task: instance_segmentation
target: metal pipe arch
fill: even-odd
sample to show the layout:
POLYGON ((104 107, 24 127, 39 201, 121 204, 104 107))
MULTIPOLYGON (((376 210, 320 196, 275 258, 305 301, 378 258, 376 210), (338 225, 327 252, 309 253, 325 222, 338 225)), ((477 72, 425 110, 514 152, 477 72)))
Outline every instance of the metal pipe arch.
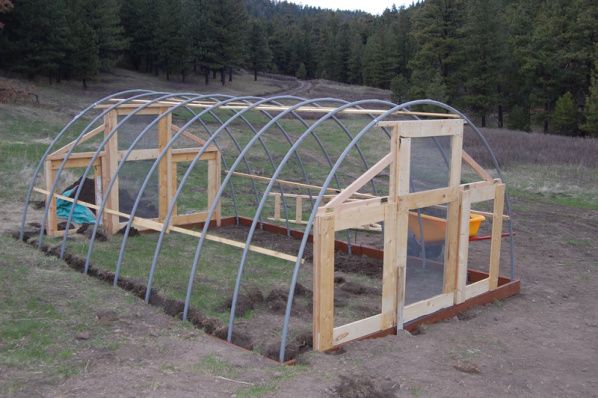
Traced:
POLYGON ((84 134, 86 134, 91 126, 96 123, 99 119, 117 107, 130 100, 149 95, 157 95, 162 93, 151 92, 147 93, 141 94, 117 102, 113 105, 107 108, 93 119, 80 134, 74 142, 74 144, 67 152, 63 159, 57 172, 46 200, 46 204, 43 215, 41 225, 38 242, 38 249, 42 247, 44 233, 50 206, 49 205, 53 197, 57 187, 59 179, 63 171, 67 161, 82 138, 84 134))
POLYGON ((105 97, 93 103, 79 113, 68 122, 50 143, 46 149, 36 167, 25 195, 24 205, 19 232, 19 239, 22 240, 24 236, 24 226, 26 222, 28 209, 32 192, 38 175, 42 167, 54 145, 59 141, 72 125, 85 115, 90 110, 101 104, 103 102, 115 97, 134 92, 140 92, 149 93, 149 90, 126 90, 105 97))

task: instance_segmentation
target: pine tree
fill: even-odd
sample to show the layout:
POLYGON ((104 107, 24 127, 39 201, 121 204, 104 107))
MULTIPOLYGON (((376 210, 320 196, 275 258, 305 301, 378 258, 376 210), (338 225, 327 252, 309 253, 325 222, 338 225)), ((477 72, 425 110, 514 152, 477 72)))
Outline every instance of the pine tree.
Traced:
POLYGON ((551 116, 554 131, 561 134, 572 135, 576 135, 578 127, 578 116, 577 108, 573 96, 569 91, 557 99, 554 110, 551 116))
POLYGON ((595 67, 590 86, 589 92, 585 99, 585 104, 584 111, 585 121, 582 125, 581 128, 586 134, 598 137, 598 58, 595 63, 595 67))
POLYGON ((254 72, 254 80, 257 81, 258 72, 268 67, 271 61, 272 55, 270 50, 265 32, 261 24, 257 21, 252 21, 250 28, 249 39, 248 62, 249 66, 254 72))
POLYGON ((69 65, 69 71, 72 77, 81 80, 84 88, 87 89, 87 82, 91 79, 95 78, 99 72, 100 64, 99 50, 96 44, 97 40, 94 30, 88 25, 81 21, 76 21, 71 28, 73 36, 73 49, 68 59, 69 65))
MULTIPOLYGON (((118 0, 83 0, 86 5, 86 18, 90 26, 94 31, 99 55, 101 71, 109 71, 120 59, 123 52, 126 48, 128 44, 124 36, 124 29, 121 24, 120 17, 120 5, 118 0)), ((174 5, 179 2, 173 2, 174 5)))
MULTIPOLYGON (((226 40, 223 44, 223 48, 225 63, 224 67, 228 69, 229 73, 229 81, 232 81, 232 70, 234 66, 244 66, 247 55, 246 53, 247 45, 246 41, 247 37, 247 22, 248 18, 244 0, 220 0, 223 7, 222 11, 225 15, 226 26, 225 27, 227 33, 225 36, 226 40)), ((221 83, 224 84, 224 78, 221 83)))
POLYGON ((180 73, 183 81, 187 72, 188 50, 186 39, 181 28, 183 24, 181 2, 172 2, 168 0, 160 0, 159 6, 157 34, 158 52, 158 56, 160 68, 164 71, 168 81, 172 73, 180 73))
POLYGON ((463 65, 460 72, 464 83, 465 92, 460 101, 467 107, 480 116, 482 128, 486 126, 486 115, 497 107, 498 101, 498 81, 500 61, 502 56, 499 30, 501 23, 497 0, 470 0, 467 4, 467 18, 461 33, 463 37, 463 65))
POLYGON ((296 73, 296 77, 299 79, 303 80, 306 79, 307 75, 307 71, 304 63, 300 63, 296 73))
POLYGON ((391 80, 390 87, 392 94, 392 100, 397 103, 406 102, 408 97, 409 88, 409 84, 406 78, 402 74, 398 74, 391 80))
POLYGON ((435 92, 439 95, 443 91, 448 101, 452 102, 458 97, 460 82, 459 69, 462 64, 460 47, 461 41, 460 28, 463 24, 464 6, 463 0, 428 0, 420 5, 414 14, 412 34, 417 46, 417 50, 408 65, 412 72, 411 80, 413 87, 411 92, 435 92))
POLYGON ((335 43, 338 48, 337 61, 336 70, 337 68, 337 75, 333 78, 336 80, 344 83, 348 83, 349 75, 349 64, 351 52, 350 33, 350 28, 347 24, 343 24, 339 29, 336 35, 335 43))
POLYGON ((364 84, 376 87, 384 87, 386 73, 385 66, 385 51, 381 34, 378 32, 369 37, 364 49, 363 58, 363 80, 364 84))
MULTIPOLYGON (((12 2, 9 0, 0 0, 0 14, 7 13, 11 10, 12 10, 13 6, 12 2)), ((4 26, 4 24, 1 20, 0 23, 0 31, 4 26)))
POLYGON ((122 2, 122 7, 121 14, 126 36, 129 42, 127 54, 129 60, 135 69, 150 72, 154 71, 157 60, 157 25, 158 21, 157 10, 157 0, 128 0, 122 2))
POLYGON ((352 39, 351 38, 350 54, 348 62, 348 70, 347 74, 348 82, 352 84, 362 84, 363 80, 363 60, 364 44, 361 35, 358 33, 354 33, 352 39))

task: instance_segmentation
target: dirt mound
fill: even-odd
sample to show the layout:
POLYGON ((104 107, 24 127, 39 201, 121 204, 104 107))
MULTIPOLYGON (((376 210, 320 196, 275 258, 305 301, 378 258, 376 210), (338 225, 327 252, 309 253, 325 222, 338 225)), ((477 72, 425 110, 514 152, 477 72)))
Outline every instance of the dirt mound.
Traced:
MULTIPOLYGON (((256 287, 252 292, 246 293, 241 293, 238 295, 235 310, 236 315, 240 317, 244 316, 247 312, 254 309, 256 305, 263 302, 264 300, 263 294, 256 287)), ((233 297, 231 297, 217 309, 221 311, 226 311, 231 310, 233 297)))
POLYGON ((400 386, 398 382, 386 381, 381 383, 378 381, 374 382, 373 378, 367 375, 351 375, 349 376, 340 376, 340 383, 334 387, 334 392, 337 397, 348 398, 395 398, 400 386))
MULTIPOLYGON (((312 348, 312 331, 306 331, 299 334, 286 345, 285 352, 284 361, 287 361, 297 357, 300 354, 307 351, 312 348)), ((279 360, 280 346, 280 342, 276 341, 271 343, 266 347, 264 355, 272 359, 277 361, 279 360)))
MULTIPOLYGON (((84 202, 88 203, 95 204, 95 184, 93 179, 89 178, 85 178, 83 181, 83 186, 79 195, 78 200, 84 202)), ((72 198, 74 198, 77 189, 81 182, 82 178, 81 176, 80 178, 67 187, 64 191, 73 190, 70 196, 72 198)), ((95 215, 95 209, 90 209, 95 215)))
POLYGON ((381 291, 379 289, 371 287, 356 282, 348 281, 340 285, 340 289, 345 292, 357 295, 374 295, 381 294, 381 291))
MULTIPOLYGON (((283 288, 274 288, 268 295, 265 300, 268 309, 274 313, 280 314, 284 314, 287 305, 288 293, 287 289, 283 288)), ((294 297, 302 297, 311 298, 313 292, 297 282, 295 289, 295 293, 294 297)), ((306 309, 299 306, 293 305, 291 313, 296 314, 306 309)), ((311 311, 311 307, 309 307, 311 300, 309 302, 307 310, 311 311)))
POLYGON ((343 252, 337 251, 335 254, 335 270, 347 273, 355 273, 373 277, 381 277, 383 268, 383 264, 382 260, 376 259, 370 257, 353 255, 343 252))

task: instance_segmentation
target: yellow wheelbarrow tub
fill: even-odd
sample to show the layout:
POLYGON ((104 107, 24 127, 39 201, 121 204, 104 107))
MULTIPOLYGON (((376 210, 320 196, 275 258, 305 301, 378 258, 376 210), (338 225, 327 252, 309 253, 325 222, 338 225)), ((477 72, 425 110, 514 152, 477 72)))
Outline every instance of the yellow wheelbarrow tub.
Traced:
MULTIPOLYGON (((421 222, 423 229, 424 242, 439 242, 445 240, 445 235, 447 220, 443 218, 436 217, 424 214, 421 214, 421 222)), ((408 225, 410 230, 415 236, 418 241, 422 241, 421 237, 422 235, 417 212, 409 212, 409 221, 408 225)), ((485 221, 485 217, 477 214, 470 215, 469 230, 469 236, 473 237, 477 235, 482 222, 485 221)))

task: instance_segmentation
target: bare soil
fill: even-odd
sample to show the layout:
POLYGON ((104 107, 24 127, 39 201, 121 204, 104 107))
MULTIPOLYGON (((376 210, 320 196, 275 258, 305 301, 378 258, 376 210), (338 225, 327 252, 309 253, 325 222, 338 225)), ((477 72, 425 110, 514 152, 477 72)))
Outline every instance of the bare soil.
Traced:
MULTIPOLYGON (((277 380, 275 389, 263 394, 274 396, 295 396, 299 392, 305 396, 482 396, 596 396, 598 386, 594 371, 598 363, 598 311, 595 305, 598 295, 598 281, 596 277, 598 249, 593 239, 598 231, 598 212, 521 200, 515 205, 515 226, 517 249, 518 273, 522 280, 522 292, 516 297, 475 309, 452 320, 420 329, 417 333, 351 343, 333 355, 306 352, 298 357, 300 371, 287 379, 279 380, 267 368, 255 367, 260 360, 253 356, 244 366, 245 351, 201 334, 191 337, 171 336, 161 341, 158 355, 154 346, 117 349, 117 353, 104 357, 86 371, 50 389, 42 384, 32 387, 45 395, 134 395, 142 391, 179 396, 193 395, 200 388, 208 396, 223 396, 232 391, 228 382, 190 372, 176 363, 188 364, 195 352, 216 352, 218 356, 238 364, 246 380, 258 380, 265 385, 273 378, 277 380), (364 390, 365 382, 352 383, 347 380, 369 380, 374 387, 369 395, 364 390)), ((159 333, 177 321, 138 303, 152 315, 142 321, 148 325, 145 336, 150 329, 159 333)), ((356 288, 351 282, 352 273, 338 273, 338 293, 355 297, 356 288)), ((281 316, 268 309, 255 318, 260 322, 278 323, 281 316)), ((296 344, 306 344, 309 335, 294 339, 296 344)), ((276 245, 288 245, 285 239, 278 239, 276 245)), ((278 335, 273 333, 270 340, 277 341, 278 335)), ((267 294, 262 305, 268 302, 267 294)))
MULTIPOLYGON (((292 340, 302 352, 295 367, 279 366, 263 356, 228 344, 175 319, 154 306, 146 306, 136 295, 74 272, 59 261, 38 253, 31 247, 1 240, 0 271, 11 270, 10 278, 0 278, 0 296, 5 304, 12 296, 15 285, 31 288, 30 298, 56 307, 61 318, 45 327, 68 340, 33 353, 38 355, 25 362, 9 362, 7 357, 36 347, 32 337, 25 334, 15 341, 0 333, 0 395, 31 397, 170 396, 245 397, 250 396, 297 397, 478 397, 483 396, 598 397, 598 242, 598 211, 546 203, 536 197, 514 199, 514 222, 518 278, 523 282, 520 295, 469 311, 449 321, 421 328, 415 333, 351 343, 336 352, 324 354, 304 350, 309 338, 308 291, 297 299, 300 324, 292 323, 292 340), (39 358, 68 350, 73 356, 48 364, 39 358), (71 370, 62 377, 52 377, 54 370, 68 365, 71 370)), ((33 91, 39 96, 40 106, 26 109, 47 122, 60 122, 105 93, 136 86, 174 91, 178 85, 130 72, 117 70, 86 92, 69 83, 47 87, 36 86, 33 91)), ((374 261, 356 259, 352 267, 337 271, 335 293, 353 312, 356 317, 360 299, 365 299, 363 314, 372 310, 375 283, 380 265, 374 261)), ((288 291, 262 292, 263 302, 250 290, 244 290, 254 308, 259 308, 255 321, 280 327, 280 303, 288 291)), ((300 86, 268 80, 265 89, 246 82, 235 90, 250 93, 298 89, 296 95, 314 94, 314 84, 300 86)), ((20 302, 0 314, 0 329, 31 315, 28 302, 20 302)), ((0 230, 12 229, 20 217, 13 203, 2 203, 0 230)), ((272 242, 271 235, 257 235, 255 243, 295 252, 297 241, 281 239, 272 242)), ((252 336, 255 350, 277 349, 258 342, 278 342, 280 329, 266 336, 252 336)), ((190 81, 177 89, 196 91, 204 88, 190 81)), ((484 243, 471 246, 473 257, 485 250, 484 243)), ((179 304, 166 302, 167 313, 180 311, 179 304)), ((348 96, 333 90, 316 96, 348 96)), ((340 267, 347 267, 352 260, 337 258, 340 267)), ((299 282, 308 290, 312 287, 308 278, 299 282)), ((252 334, 242 320, 236 327, 252 334)), ((16 112, 26 108, 24 104, 10 105, 16 112)), ((243 237, 247 230, 230 234, 243 237)))

